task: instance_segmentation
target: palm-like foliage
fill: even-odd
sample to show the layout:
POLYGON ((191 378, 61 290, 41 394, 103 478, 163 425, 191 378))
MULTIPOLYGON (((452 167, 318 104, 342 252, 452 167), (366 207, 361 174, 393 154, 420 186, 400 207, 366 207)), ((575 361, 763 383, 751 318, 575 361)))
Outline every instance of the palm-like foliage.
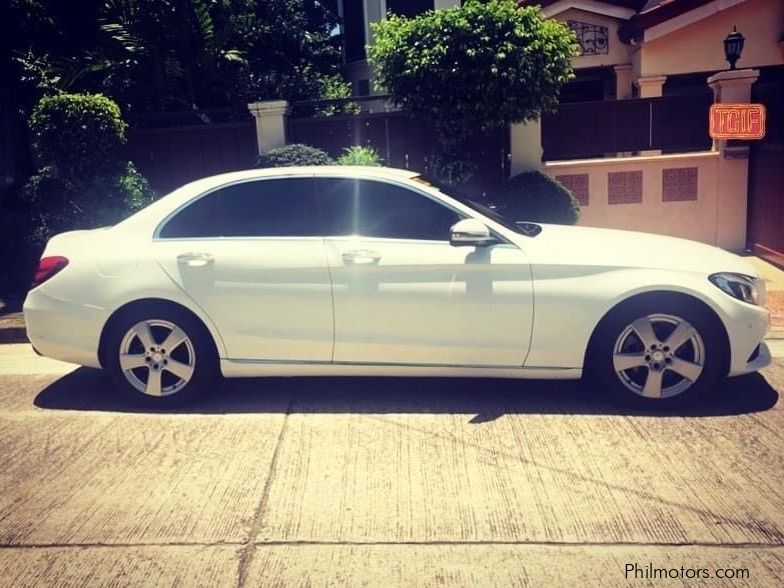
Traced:
MULTIPOLYGON (((318 97, 324 77, 336 74, 340 60, 339 41, 333 34, 338 21, 325 0, 76 0, 75 4, 91 5, 95 9, 87 13, 95 30, 88 42, 70 47, 41 50, 34 42, 19 58, 27 71, 45 91, 56 89, 66 91, 102 91, 135 111, 197 109, 223 106, 255 99, 318 97)), ((36 0, 44 4, 55 5, 55 0, 36 0)))

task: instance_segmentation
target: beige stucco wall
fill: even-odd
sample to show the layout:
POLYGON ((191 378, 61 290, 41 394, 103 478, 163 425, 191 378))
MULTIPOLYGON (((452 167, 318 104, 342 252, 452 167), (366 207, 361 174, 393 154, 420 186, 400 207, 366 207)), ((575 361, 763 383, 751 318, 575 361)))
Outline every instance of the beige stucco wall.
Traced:
POLYGON ((577 9, 570 9, 555 15, 555 19, 565 23, 571 20, 608 27, 608 54, 594 55, 586 55, 575 57, 572 62, 574 69, 630 63, 630 47, 619 40, 617 32, 621 22, 616 19, 577 9))
POLYGON ((784 64, 779 42, 784 32, 784 0, 746 0, 746 1, 651 41, 644 42, 640 54, 639 75, 645 76, 722 70, 728 67, 723 50, 723 40, 735 25, 746 39, 742 56, 738 63, 739 68, 784 64))
POLYGON ((589 174, 589 204, 583 206, 579 225, 643 231, 692 239, 738 251, 745 247, 746 227, 745 192, 737 189, 736 178, 742 183, 743 167, 738 161, 722 159, 719 152, 589 160, 566 162, 547 162, 542 169, 547 175, 589 174), (662 202, 662 169, 697 167, 697 200, 671 202, 662 202), (608 204, 608 172, 642 171, 642 202, 631 204, 608 204))

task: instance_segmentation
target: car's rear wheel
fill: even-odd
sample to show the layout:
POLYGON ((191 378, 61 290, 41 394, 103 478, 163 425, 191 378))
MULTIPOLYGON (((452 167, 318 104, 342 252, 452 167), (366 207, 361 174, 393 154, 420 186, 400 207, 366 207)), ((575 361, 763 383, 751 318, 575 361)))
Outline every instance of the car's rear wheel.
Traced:
POLYGON ((600 328, 591 357, 599 380, 616 399, 626 404, 648 409, 669 408, 687 405, 695 402, 716 384, 721 375, 722 357, 721 341, 714 317, 697 303, 678 298, 672 299, 664 297, 660 301, 626 305, 611 314, 600 328))
POLYGON ((218 371, 215 351, 209 334, 204 326, 186 311, 175 307, 167 308, 135 308, 123 314, 112 326, 107 339, 107 368, 120 391, 133 401, 150 406, 171 406, 189 403, 203 396, 215 379, 218 371))

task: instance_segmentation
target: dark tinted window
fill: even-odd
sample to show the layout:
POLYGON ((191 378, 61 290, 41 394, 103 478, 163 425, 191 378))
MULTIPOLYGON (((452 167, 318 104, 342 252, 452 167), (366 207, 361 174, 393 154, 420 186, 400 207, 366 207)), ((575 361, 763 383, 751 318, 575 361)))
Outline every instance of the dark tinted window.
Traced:
POLYGON ((324 233, 318 229, 318 218, 312 178, 290 178, 284 179, 254 181, 231 185, 217 190, 189 205, 173 217, 161 230, 160 237, 171 238, 282 236, 316 236, 324 233))
POLYGON ((378 181, 335 178, 321 178, 316 180, 317 191, 324 215, 327 235, 357 235, 386 238, 433 240, 449 240, 451 226, 461 218, 457 213, 441 204, 422 195, 402 187, 378 181))
POLYGON ((434 0, 387 0, 386 5, 388 11, 400 16, 414 17, 434 8, 434 0))

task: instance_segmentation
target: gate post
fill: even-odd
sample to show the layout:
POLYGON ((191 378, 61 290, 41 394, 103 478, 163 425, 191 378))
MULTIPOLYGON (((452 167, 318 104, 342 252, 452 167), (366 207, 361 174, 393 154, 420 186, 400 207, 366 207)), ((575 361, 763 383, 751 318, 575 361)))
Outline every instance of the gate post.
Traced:
POLYGON ((259 155, 268 150, 286 145, 287 139, 286 134, 287 120, 290 110, 288 101, 280 100, 278 101, 271 101, 255 102, 248 104, 248 108, 255 120, 258 153, 259 155))
MULTIPOLYGON (((727 249, 741 251, 746 249, 747 234, 749 148, 747 144, 738 141, 714 140, 713 150, 719 152, 718 171, 717 244, 727 249)), ((751 88, 759 75, 759 70, 746 69, 722 71, 709 77, 707 81, 714 94, 714 103, 749 103, 751 95, 751 88)))
POLYGON ((509 126, 510 140, 510 176, 514 176, 525 171, 540 170, 542 166, 542 158, 543 154, 541 128, 541 118, 527 123, 514 123, 509 126))

